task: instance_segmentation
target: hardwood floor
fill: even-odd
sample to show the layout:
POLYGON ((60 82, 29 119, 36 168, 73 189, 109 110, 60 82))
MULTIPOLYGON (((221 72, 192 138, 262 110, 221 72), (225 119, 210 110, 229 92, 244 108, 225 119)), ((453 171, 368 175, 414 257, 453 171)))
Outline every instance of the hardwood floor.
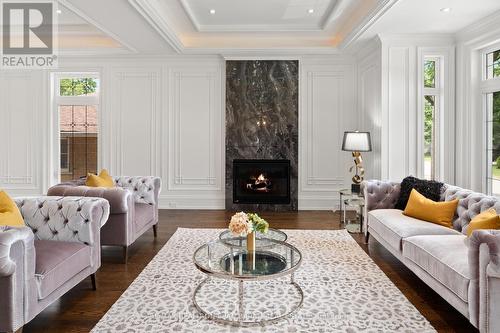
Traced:
MULTIPOLYGON (((82 282, 41 313, 22 329, 24 333, 37 332, 87 332, 93 327, 169 239, 178 227, 215 228, 225 228, 232 213, 223 211, 211 211, 161 210, 157 238, 153 239, 153 230, 148 231, 130 247, 128 264, 122 264, 122 249, 118 247, 103 247, 102 265, 97 274, 97 290, 93 291, 90 277, 82 282)), ((440 332, 473 332, 477 331, 464 317, 410 271, 372 238, 368 247, 364 244, 362 235, 352 235, 356 240, 400 290, 431 323, 440 332)), ((261 215, 269 221, 272 227, 282 229, 339 229, 339 214, 323 211, 302 211, 285 213, 262 213, 261 215)))

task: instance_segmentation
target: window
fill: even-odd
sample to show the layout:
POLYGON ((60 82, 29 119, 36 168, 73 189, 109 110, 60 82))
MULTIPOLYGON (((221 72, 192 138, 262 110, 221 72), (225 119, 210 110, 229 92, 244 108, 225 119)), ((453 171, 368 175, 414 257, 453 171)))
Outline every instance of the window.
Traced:
POLYGON ((70 152, 69 154, 70 146, 70 142, 68 137, 61 137, 60 140, 60 165, 61 173, 69 173, 70 171, 69 166, 70 160, 69 161, 70 152))
POLYGON ((483 109, 485 112, 486 126, 485 130, 486 134, 486 187, 488 194, 500 196, 500 48, 498 45, 494 48, 490 48, 482 51, 483 60, 482 65, 482 69, 483 76, 480 88, 483 98, 483 109))
POLYGON ((486 94, 487 125, 488 141, 488 169, 489 167, 488 177, 489 193, 500 197, 500 91, 495 92, 486 94))
POLYGON ((491 79, 496 77, 500 77, 500 50, 497 50, 486 54, 486 79, 491 79))
POLYGON ((423 94, 422 98, 423 112, 422 123, 423 133, 423 177, 430 180, 437 178, 436 172, 437 168, 437 138, 436 133, 437 121, 437 117, 439 106, 438 102, 439 102, 442 92, 439 73, 440 65, 440 59, 436 58, 425 57, 423 67, 423 94))
POLYGON ((57 75, 55 80, 55 98, 58 117, 59 135, 59 153, 60 177, 62 181, 66 181, 79 178, 90 172, 97 173, 98 155, 98 120, 99 98, 99 80, 97 76, 92 74, 75 74, 69 73, 57 75))

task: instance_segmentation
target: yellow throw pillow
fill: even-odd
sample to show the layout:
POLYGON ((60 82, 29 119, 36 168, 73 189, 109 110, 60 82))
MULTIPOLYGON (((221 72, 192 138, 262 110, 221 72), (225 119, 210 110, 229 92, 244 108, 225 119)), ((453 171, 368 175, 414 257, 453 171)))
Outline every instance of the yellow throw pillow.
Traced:
POLYGON ((458 199, 446 202, 436 202, 427 198, 414 189, 411 192, 407 205, 404 211, 404 215, 434 223, 451 228, 452 226, 452 222, 458 203, 458 199))
POLYGON ((474 230, 483 229, 500 229, 500 218, 494 208, 491 208, 475 216, 470 222, 467 228, 467 236, 470 236, 474 230))
POLYGON ((112 178, 108 173, 106 169, 102 169, 99 175, 96 175, 89 173, 85 184, 90 187, 105 187, 110 188, 115 186, 115 184, 112 178))
POLYGON ((25 225, 23 218, 16 204, 8 195, 5 191, 0 191, 0 226, 7 226, 20 227, 25 225))

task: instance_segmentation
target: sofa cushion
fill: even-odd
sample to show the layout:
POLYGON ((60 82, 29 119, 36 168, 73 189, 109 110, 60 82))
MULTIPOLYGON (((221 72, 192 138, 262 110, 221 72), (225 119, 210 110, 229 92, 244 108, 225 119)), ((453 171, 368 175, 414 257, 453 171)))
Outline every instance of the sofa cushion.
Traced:
POLYGON ((56 241, 46 240, 35 240, 34 243, 36 255, 36 261, 35 274, 38 287, 39 299, 43 299, 49 295, 74 276, 91 265, 91 254, 90 247, 81 243, 73 242, 56 241))
POLYGON ((378 234, 397 251, 401 251, 402 247, 401 243, 403 238, 419 235, 461 235, 458 231, 443 226, 420 220, 404 215, 402 211, 397 209, 381 209, 368 212, 368 227, 374 230, 378 234))
POLYGON ((409 216, 426 221, 441 225, 450 228, 452 227, 452 222, 458 203, 457 199, 450 201, 435 201, 428 199, 417 191, 414 188, 411 193, 410 198, 406 207, 404 210, 404 215, 409 216))
POLYGON ((403 210, 405 209, 411 193, 413 189, 417 190, 421 194, 427 198, 434 201, 439 201, 441 196, 442 190, 444 184, 440 182, 420 179, 410 176, 403 179, 401 183, 399 197, 397 202, 394 208, 398 209, 403 210))
POLYGON ((467 236, 460 235, 425 235, 409 237, 403 240, 403 256, 417 265, 429 274, 465 302, 468 302, 468 293, 469 283, 471 278, 469 269, 468 258, 468 249, 464 242, 467 236))

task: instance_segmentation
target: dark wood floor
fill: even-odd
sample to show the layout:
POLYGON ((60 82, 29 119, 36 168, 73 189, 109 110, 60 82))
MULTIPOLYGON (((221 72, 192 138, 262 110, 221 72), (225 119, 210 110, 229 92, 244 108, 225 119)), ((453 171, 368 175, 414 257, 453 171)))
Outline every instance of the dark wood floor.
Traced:
MULTIPOLYGON (((23 333, 38 332, 87 332, 93 327, 169 239, 178 227, 225 228, 232 213, 221 211, 204 211, 162 210, 160 214, 158 237, 154 240, 152 231, 148 231, 132 245, 127 266, 121 263, 121 248, 103 248, 102 265, 97 274, 98 291, 92 291, 90 278, 82 282, 40 314, 24 327, 23 333)), ((360 245, 413 304, 431 323, 439 332, 476 332, 475 328, 462 315, 422 282, 410 271, 372 238, 368 247, 364 244, 361 235, 352 235, 360 245)), ((339 215, 331 212, 302 211, 287 213, 266 213, 260 214, 269 221, 274 228, 291 229, 339 229, 339 215)))

